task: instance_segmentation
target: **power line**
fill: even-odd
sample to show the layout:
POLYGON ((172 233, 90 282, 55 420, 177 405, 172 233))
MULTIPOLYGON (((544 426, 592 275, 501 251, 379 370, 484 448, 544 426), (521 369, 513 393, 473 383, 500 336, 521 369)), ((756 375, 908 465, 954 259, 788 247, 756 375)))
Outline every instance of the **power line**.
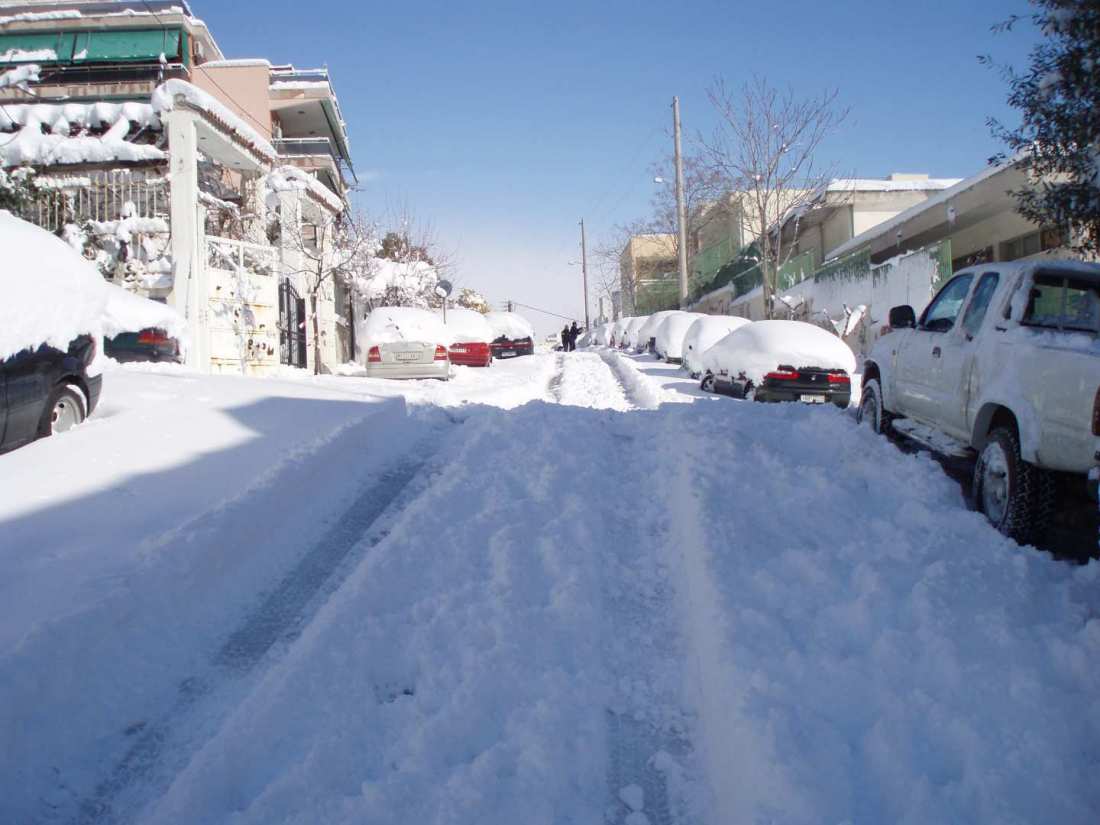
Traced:
POLYGON ((566 316, 516 301, 510 301, 511 305, 518 306, 567 321, 574 320, 571 316, 566 316))

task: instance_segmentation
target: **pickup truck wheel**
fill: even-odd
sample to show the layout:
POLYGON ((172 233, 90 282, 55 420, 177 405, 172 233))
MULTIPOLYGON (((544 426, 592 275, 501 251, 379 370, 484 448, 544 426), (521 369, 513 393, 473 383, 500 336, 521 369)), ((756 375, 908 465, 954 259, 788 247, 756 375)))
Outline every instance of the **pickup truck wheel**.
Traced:
POLYGON ((857 412, 857 422, 869 426, 874 433, 881 434, 888 434, 894 416, 884 409, 880 384, 877 379, 869 379, 864 387, 861 402, 857 412))
POLYGON ((1043 503, 1041 471, 1021 458, 1018 435, 1012 428, 998 428, 991 433, 975 464, 974 495, 977 506, 1000 532, 1021 543, 1027 543, 1032 539, 1046 508, 1043 503))

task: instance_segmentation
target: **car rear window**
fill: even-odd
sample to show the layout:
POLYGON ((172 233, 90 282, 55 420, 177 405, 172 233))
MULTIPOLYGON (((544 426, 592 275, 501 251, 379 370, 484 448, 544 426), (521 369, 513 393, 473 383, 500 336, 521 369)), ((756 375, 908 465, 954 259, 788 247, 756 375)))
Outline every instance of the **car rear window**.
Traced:
POLYGON ((1100 333, 1100 283, 1087 278, 1039 273, 1035 278, 1021 323, 1026 325, 1051 329, 1100 333))

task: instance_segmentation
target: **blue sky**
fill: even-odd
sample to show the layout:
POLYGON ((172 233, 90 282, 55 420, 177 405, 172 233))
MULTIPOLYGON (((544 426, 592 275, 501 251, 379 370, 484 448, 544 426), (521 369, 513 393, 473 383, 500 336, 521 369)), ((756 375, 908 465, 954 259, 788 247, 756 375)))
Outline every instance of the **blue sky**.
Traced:
MULTIPOLYGON (((330 0, 225 3, 193 0, 193 11, 207 21, 227 57, 263 57, 300 66, 328 65, 350 130, 353 153, 365 186, 358 203, 376 215, 404 202, 433 225, 442 246, 456 257, 456 282, 480 289, 496 304, 511 299, 573 317, 583 317, 579 268, 567 264, 578 257, 578 219, 585 216, 592 245, 616 223, 645 216, 654 184, 646 168, 667 149, 671 97, 679 94, 687 137, 714 126, 705 89, 717 75, 736 85, 756 73, 808 96, 834 87, 851 113, 839 133, 822 148, 823 157, 862 177, 884 176, 892 171, 921 171, 940 177, 965 177, 978 171, 997 147, 985 123, 990 115, 1013 119, 1004 104, 1006 88, 1001 76, 977 63, 978 53, 1021 66, 1034 36, 1026 27, 1011 35, 992 35, 990 25, 1013 12, 1027 12, 1026 3, 981 0, 905 2, 634 2, 585 3, 435 2, 382 3, 330 0)), ((558 321, 530 312, 541 331, 549 332, 558 321)))

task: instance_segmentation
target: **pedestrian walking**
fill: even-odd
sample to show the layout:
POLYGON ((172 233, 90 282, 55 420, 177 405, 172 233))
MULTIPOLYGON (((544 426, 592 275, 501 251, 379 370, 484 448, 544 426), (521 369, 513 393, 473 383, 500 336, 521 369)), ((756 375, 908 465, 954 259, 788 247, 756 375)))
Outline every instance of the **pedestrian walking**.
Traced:
POLYGON ((577 340, 580 334, 580 330, 576 321, 574 320, 569 331, 570 335, 570 351, 575 351, 577 340))

